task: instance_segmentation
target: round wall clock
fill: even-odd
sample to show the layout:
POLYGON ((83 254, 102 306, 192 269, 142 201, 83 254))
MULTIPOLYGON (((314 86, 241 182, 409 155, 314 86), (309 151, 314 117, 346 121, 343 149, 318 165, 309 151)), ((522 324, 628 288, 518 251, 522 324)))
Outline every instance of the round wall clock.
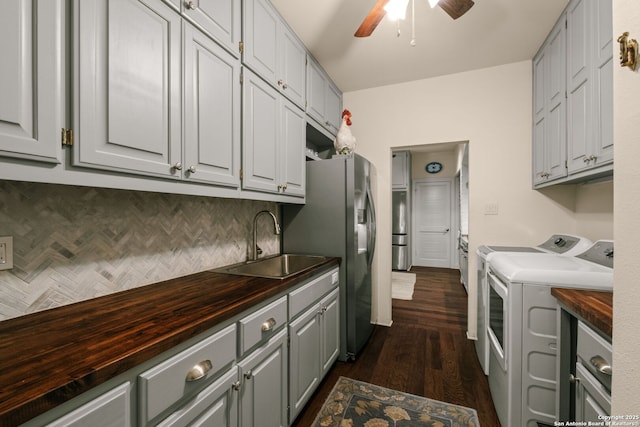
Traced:
POLYGON ((426 172, 433 174, 438 173, 442 170, 442 164, 438 162, 429 162, 425 167, 426 172))

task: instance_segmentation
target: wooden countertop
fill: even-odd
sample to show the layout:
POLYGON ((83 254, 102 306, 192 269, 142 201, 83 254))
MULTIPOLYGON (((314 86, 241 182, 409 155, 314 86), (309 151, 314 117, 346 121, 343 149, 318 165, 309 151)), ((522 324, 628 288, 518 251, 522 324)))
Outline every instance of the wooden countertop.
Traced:
POLYGON ((551 288, 551 294, 567 309, 585 320, 606 335, 612 337, 613 321, 613 292, 609 291, 596 291, 575 289, 559 288, 551 288))
POLYGON ((238 276, 209 271, 194 274, 0 322, 0 425, 18 425, 67 401, 116 376, 229 319, 258 304, 285 292, 308 278, 338 265, 339 258, 329 258, 314 269, 283 280, 238 276))

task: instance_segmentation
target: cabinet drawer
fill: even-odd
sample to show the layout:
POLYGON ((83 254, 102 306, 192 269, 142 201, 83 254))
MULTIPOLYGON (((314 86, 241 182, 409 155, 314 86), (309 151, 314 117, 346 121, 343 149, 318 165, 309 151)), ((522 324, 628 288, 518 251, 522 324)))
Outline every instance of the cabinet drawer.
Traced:
POLYGON ((276 331, 286 324, 287 320, 287 300, 285 296, 244 318, 239 321, 239 331, 240 353, 242 355, 260 342, 268 340, 273 334, 276 331))
POLYGON ((338 283, 339 271, 337 268, 329 272, 328 272, 321 276, 312 280, 307 284, 293 291, 289 295, 289 308, 290 318, 293 318, 307 307, 321 298, 334 288, 338 283))
POLYGON ((586 369, 592 373, 607 389, 611 390, 612 366, 612 345, 599 335, 587 325, 581 321, 578 322, 577 343, 577 355, 586 369))
POLYGON ((140 423, 144 425, 155 418, 172 405, 190 394, 199 390, 204 384, 234 362, 236 350, 236 328, 234 324, 205 339, 150 369, 142 373, 139 377, 140 423))

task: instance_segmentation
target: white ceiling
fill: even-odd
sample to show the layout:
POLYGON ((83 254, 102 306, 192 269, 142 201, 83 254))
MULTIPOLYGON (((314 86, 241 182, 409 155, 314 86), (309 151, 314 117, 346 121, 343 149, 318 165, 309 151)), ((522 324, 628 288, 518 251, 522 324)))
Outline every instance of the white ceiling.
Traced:
POLYGON ((345 92, 450 74, 531 59, 569 0, 477 0, 468 13, 454 21, 439 7, 431 9, 426 0, 415 0, 416 46, 411 48, 411 17, 409 12, 406 21, 400 21, 400 37, 396 37, 397 25, 385 18, 369 38, 355 38, 353 34, 377 0, 271 0, 275 6, 341 90, 345 92))

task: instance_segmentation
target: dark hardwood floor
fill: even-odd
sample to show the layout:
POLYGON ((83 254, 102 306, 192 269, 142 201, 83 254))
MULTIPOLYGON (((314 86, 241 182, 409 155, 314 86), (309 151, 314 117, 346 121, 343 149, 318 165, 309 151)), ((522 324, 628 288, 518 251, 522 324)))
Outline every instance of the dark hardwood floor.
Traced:
POLYGON ((310 426, 338 378, 342 376, 405 392, 476 409, 482 427, 500 426, 492 401, 487 380, 476 357, 474 342, 466 338, 467 316, 467 296, 459 280, 460 276, 458 270, 415 267, 411 270, 417 277, 412 301, 393 299, 393 323, 391 327, 377 326, 364 350, 354 362, 337 362, 297 419, 294 426, 299 427, 310 426))

